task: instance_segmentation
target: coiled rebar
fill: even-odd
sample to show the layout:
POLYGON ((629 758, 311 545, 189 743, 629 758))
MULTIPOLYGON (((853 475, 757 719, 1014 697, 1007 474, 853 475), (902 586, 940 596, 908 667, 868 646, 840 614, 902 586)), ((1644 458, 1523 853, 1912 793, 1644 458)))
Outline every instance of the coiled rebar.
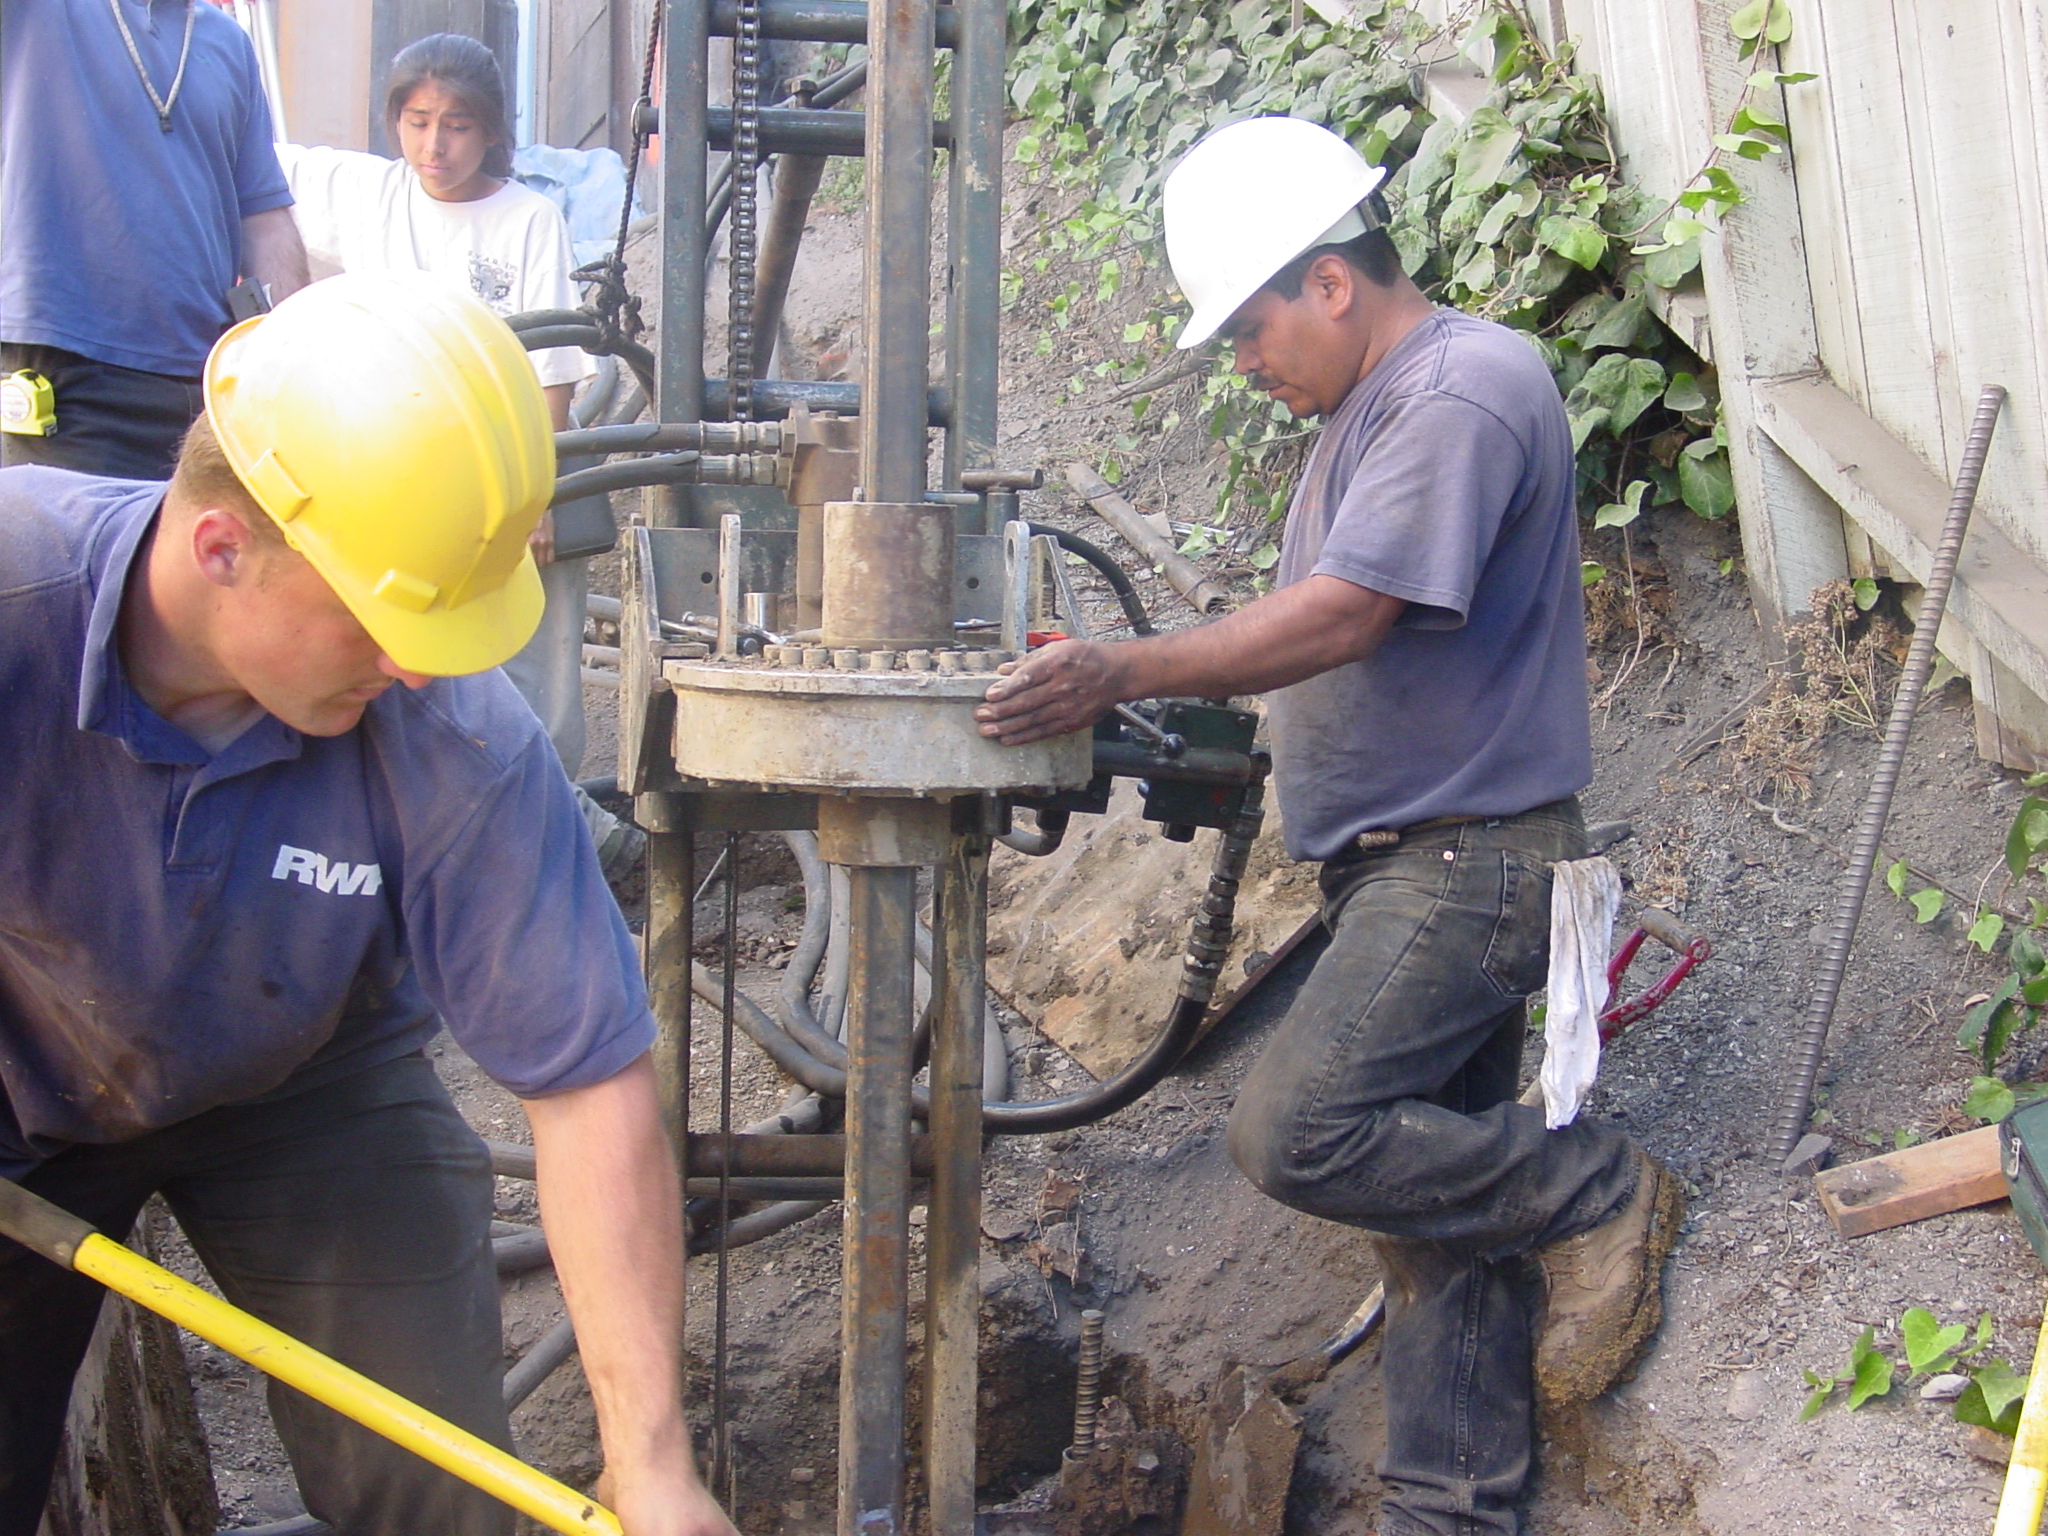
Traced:
POLYGON ((1866 796, 1836 900, 1835 915, 1798 1046, 1792 1080, 1782 1100, 1767 1154, 1779 1164, 1790 1156, 1806 1124, 1823 1051, 1922 690, 1933 667, 1937 633, 1947 602, 1995 424, 2007 394, 2001 386, 1989 385, 1982 390, 1959 468, 1943 533, 1933 559, 1870 790, 1866 796))

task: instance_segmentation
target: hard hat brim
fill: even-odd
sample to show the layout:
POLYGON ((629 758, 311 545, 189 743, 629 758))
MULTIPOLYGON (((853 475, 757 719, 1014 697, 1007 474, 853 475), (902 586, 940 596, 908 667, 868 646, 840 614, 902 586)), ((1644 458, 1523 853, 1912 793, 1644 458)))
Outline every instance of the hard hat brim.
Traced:
POLYGON ((433 676, 462 676, 489 670, 507 662, 525 646, 539 627, 546 597, 532 552, 524 553, 505 582, 493 590, 472 596, 459 606, 411 613, 373 594, 309 550, 301 550, 388 658, 402 670, 433 676))

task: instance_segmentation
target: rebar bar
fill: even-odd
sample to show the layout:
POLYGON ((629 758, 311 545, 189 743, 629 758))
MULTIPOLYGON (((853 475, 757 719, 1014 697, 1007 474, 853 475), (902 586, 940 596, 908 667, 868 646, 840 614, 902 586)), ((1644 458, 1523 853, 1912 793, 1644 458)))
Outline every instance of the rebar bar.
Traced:
POLYGON ((1075 1458, 1088 1456, 1093 1451, 1100 1403, 1100 1388, 1103 1352, 1104 1313, 1096 1308, 1081 1312, 1081 1329, 1074 1418, 1071 1451, 1075 1458))
POLYGON ((1958 470, 1943 533, 1934 554, 1903 671, 1887 724, 1884 741, 1837 894, 1834 919, 1798 1045, 1790 1083, 1782 1099, 1767 1151, 1771 1162, 1781 1163, 1790 1155, 1805 1127, 1822 1055, 1923 687, 1933 668, 1936 642, 1996 421, 2006 397, 2005 389, 1992 384, 1982 389, 1958 470))

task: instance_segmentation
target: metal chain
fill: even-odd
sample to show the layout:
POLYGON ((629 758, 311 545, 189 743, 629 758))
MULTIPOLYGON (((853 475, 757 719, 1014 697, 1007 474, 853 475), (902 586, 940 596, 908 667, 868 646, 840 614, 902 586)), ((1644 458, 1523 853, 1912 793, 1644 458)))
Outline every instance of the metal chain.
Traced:
POLYGON ((734 40, 734 105, 731 162, 730 298, 728 327, 731 416, 735 421, 753 420, 754 318, 758 252, 757 186, 760 163, 760 72, 761 0, 737 0, 734 40))

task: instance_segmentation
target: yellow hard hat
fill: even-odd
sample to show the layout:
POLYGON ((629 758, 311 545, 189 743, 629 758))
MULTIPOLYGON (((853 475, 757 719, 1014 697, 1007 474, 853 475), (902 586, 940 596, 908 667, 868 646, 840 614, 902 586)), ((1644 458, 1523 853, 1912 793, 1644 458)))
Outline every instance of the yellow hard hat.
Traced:
POLYGON ((239 479, 399 668, 443 677, 487 670, 513 657, 538 627, 545 599, 526 540, 549 504, 555 473, 552 432, 541 386, 516 336, 480 301, 413 272, 343 274, 309 286, 221 336, 205 366, 204 399, 216 436, 239 479))

